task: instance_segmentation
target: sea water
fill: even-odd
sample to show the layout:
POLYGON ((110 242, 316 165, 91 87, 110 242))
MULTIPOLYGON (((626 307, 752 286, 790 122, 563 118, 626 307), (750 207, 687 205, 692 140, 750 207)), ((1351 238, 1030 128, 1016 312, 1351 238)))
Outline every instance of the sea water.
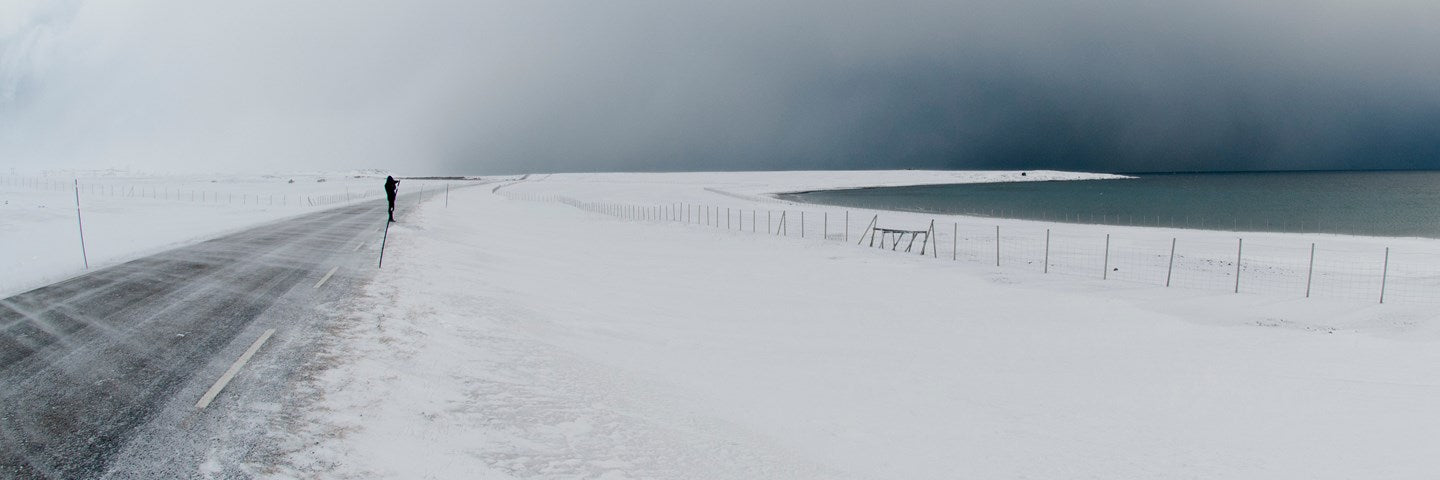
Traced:
POLYGON ((1349 172, 1305 172, 1137 174, 1127 179, 998 183, 875 188, 806 192, 780 195, 787 200, 852 207, 946 214, 961 214, 1062 222, 1258 231, 1315 232, 1380 236, 1407 236, 1440 238, 1440 171, 1349 172))

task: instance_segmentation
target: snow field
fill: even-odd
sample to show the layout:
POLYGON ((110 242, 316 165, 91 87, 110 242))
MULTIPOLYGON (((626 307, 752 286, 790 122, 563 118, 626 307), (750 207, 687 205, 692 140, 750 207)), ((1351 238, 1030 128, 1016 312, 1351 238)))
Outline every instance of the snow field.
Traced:
MULTIPOLYGON (((1440 386, 1435 315, 1428 307, 1224 292, 1052 275, 1031 269, 925 258, 842 243, 789 239, 673 222, 628 222, 557 203, 518 201, 478 188, 455 193, 448 208, 432 200, 391 229, 386 263, 327 352, 334 366, 316 375, 314 388, 324 393, 285 438, 295 448, 276 476, 442 478, 1423 478, 1437 470, 1440 386)), ((510 195, 581 195, 555 176, 507 186, 510 195)), ((614 197, 651 195, 633 182, 606 192, 614 197)), ((697 187, 695 199, 717 201, 713 192, 697 187)))

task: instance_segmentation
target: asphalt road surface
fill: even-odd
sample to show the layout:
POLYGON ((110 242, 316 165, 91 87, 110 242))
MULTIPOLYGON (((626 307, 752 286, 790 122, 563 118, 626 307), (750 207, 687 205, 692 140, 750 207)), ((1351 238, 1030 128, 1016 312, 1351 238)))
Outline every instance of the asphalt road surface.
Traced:
MULTIPOLYGON (((328 306, 347 298, 374 272, 386 215, 383 199, 305 215, 114 266, 0 301, 0 478, 161 478, 206 476, 241 478, 255 475, 243 466, 256 463, 258 440, 283 412, 292 378, 313 353, 328 321, 338 313, 328 306), (206 409, 197 409, 196 402, 269 328, 277 331, 206 409)), ((398 199, 397 219, 419 199, 412 194, 398 199)))

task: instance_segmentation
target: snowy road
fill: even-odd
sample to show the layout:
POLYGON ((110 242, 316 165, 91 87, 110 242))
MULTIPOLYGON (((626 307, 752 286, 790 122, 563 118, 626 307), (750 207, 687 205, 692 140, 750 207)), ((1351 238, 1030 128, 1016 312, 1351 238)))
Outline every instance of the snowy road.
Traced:
POLYGON ((372 201, 276 222, 220 238, 133 261, 0 300, 0 468, 0 478, 118 478, 192 476, 199 472, 228 476, 245 476, 236 462, 250 453, 265 424, 258 418, 274 412, 289 377, 312 349, 327 318, 324 307, 373 273, 385 214, 383 201, 372 201), (268 328, 278 330, 210 406, 197 411, 197 401, 268 328))

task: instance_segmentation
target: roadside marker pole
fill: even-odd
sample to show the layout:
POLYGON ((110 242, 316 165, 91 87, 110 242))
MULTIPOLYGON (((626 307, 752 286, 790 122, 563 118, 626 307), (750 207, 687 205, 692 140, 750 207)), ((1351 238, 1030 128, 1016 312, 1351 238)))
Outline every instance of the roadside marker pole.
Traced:
POLYGON ((388 239, 388 228, 391 222, 387 220, 382 238, 382 246, 380 250, 379 259, 377 266, 377 268, 383 268, 383 256, 387 239, 388 239))
POLYGON ((74 180, 76 202, 77 224, 79 231, 80 244, 82 248, 82 259, 84 263, 84 267, 88 270, 88 255, 86 251, 83 233, 83 222, 81 214, 80 201, 78 185, 78 179, 74 180))

